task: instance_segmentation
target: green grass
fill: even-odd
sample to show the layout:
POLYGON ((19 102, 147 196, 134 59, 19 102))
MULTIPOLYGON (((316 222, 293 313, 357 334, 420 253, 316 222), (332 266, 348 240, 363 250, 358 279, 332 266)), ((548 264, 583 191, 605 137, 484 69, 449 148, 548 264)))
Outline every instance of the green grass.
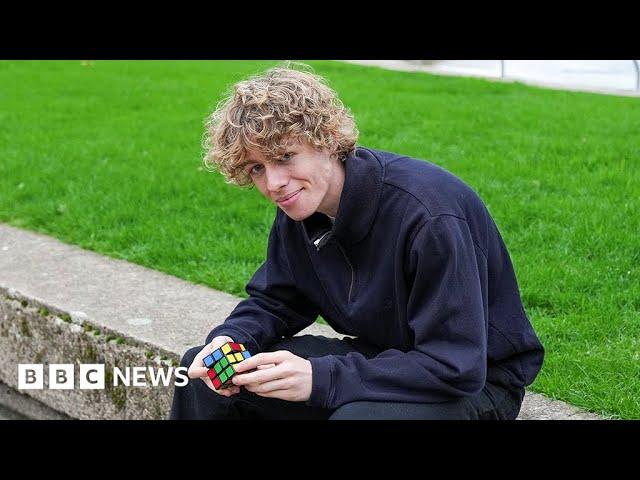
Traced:
MULTIPOLYGON (((514 262, 525 306, 547 350, 545 365, 531 389, 614 418, 640 418, 640 123, 640 99, 560 91, 471 79, 398 72, 324 61, 310 63, 327 78, 356 116, 363 145, 427 159, 450 170, 472 186, 486 202, 502 232, 514 262)), ((275 210, 255 191, 226 186, 221 176, 201 170, 201 145, 204 119, 229 84, 276 62, 98 62, 84 67, 80 61, 60 62, 0 62, 0 221, 42 232, 83 247, 160 270, 188 280, 244 296, 244 284, 264 258, 267 235, 275 210)))

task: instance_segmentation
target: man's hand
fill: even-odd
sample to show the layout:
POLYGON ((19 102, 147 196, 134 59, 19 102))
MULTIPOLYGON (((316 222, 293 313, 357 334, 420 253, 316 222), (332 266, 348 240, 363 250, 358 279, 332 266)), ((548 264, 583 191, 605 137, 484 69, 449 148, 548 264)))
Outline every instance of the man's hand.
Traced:
POLYGON ((216 390, 207 374, 208 368, 205 367, 203 360, 205 357, 227 342, 233 342, 233 338, 226 336, 217 336, 197 354, 189 368, 187 374, 191 379, 199 378, 213 391, 225 397, 229 397, 240 392, 240 387, 232 385, 225 389, 216 390))
POLYGON ((247 390, 263 397, 276 398, 291 401, 308 401, 312 388, 312 371, 311 362, 295 355, 288 351, 281 351, 260 353, 241 362, 236 367, 236 375, 231 379, 235 386, 243 385, 247 390), (241 373, 254 369, 258 370, 248 373, 241 373))

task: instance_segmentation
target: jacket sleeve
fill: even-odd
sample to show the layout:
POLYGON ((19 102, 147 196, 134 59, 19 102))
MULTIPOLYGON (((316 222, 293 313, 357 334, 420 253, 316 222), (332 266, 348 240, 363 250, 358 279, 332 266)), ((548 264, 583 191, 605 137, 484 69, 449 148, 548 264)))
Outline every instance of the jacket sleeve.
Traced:
POLYGON ((356 352, 341 356, 328 356, 311 358, 313 376, 312 391, 308 404, 328 408, 335 408, 353 401, 385 401, 430 403, 448 401, 478 392, 483 388, 486 378, 487 322, 481 277, 476 256, 485 254, 475 246, 466 220, 444 214, 427 220, 414 235, 409 247, 406 276, 408 283, 407 321, 414 336, 413 348, 406 352, 395 349, 388 349, 369 359, 356 352))
POLYGON ((205 343, 209 343, 215 336, 228 335, 237 342, 245 344, 251 353, 261 352, 283 337, 292 336, 313 323, 319 314, 319 309, 297 290, 289 265, 283 242, 280 237, 277 217, 269 234, 266 260, 258 269, 246 286, 246 291, 249 297, 239 302, 223 324, 216 327, 208 334, 205 343))

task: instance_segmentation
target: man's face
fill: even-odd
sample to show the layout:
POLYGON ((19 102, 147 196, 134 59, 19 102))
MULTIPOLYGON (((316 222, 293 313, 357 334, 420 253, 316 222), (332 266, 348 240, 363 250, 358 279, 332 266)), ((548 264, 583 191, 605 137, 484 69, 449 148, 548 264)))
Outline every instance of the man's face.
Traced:
POLYGON ((321 151, 315 149, 305 140, 287 142, 287 147, 278 159, 267 159, 262 153, 251 150, 247 152, 247 162, 242 169, 249 175, 260 192, 284 211, 292 220, 301 221, 318 211, 332 216, 336 216, 344 179, 344 169, 341 161, 325 149, 321 151))

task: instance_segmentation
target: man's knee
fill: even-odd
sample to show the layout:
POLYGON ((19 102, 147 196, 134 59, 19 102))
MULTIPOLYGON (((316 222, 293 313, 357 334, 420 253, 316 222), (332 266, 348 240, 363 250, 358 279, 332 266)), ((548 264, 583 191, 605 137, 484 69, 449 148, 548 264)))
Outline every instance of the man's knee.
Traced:
POLYGON ((189 349, 182 357, 180 364, 180 366, 189 368, 198 353, 204 348, 204 344, 203 346, 195 347, 189 349))
POLYGON ((326 337, 321 335, 315 335, 308 334, 304 335, 282 338, 265 349, 266 352, 271 352, 279 350, 286 350, 302 358, 317 357, 328 355, 344 355, 351 352, 356 351, 349 343, 342 339, 326 337))
POLYGON ((300 337, 287 337, 278 340, 270 345, 264 349, 264 352, 273 352, 283 350, 289 351, 295 354, 300 356, 301 350, 305 350, 305 345, 308 339, 300 337))
MULTIPOLYGON (((174 392, 173 400, 169 418, 174 420, 191 419, 226 419, 229 411, 229 398, 220 395, 213 391, 199 378, 192 379, 190 378, 187 384, 183 386, 176 386, 174 392)), ((181 362, 181 367, 189 367, 193 362, 197 354, 201 351, 204 346, 199 346, 187 350, 182 357, 181 362)))
POLYGON ((369 409, 369 402, 358 401, 345 404, 336 409, 329 418, 329 420, 352 420, 371 419, 371 412, 369 409))
POLYGON ((416 403, 386 402, 356 401, 345 404, 335 410, 329 419, 334 420, 457 420, 478 419, 478 413, 466 398, 454 401, 441 403, 428 403, 420 404, 416 403))

